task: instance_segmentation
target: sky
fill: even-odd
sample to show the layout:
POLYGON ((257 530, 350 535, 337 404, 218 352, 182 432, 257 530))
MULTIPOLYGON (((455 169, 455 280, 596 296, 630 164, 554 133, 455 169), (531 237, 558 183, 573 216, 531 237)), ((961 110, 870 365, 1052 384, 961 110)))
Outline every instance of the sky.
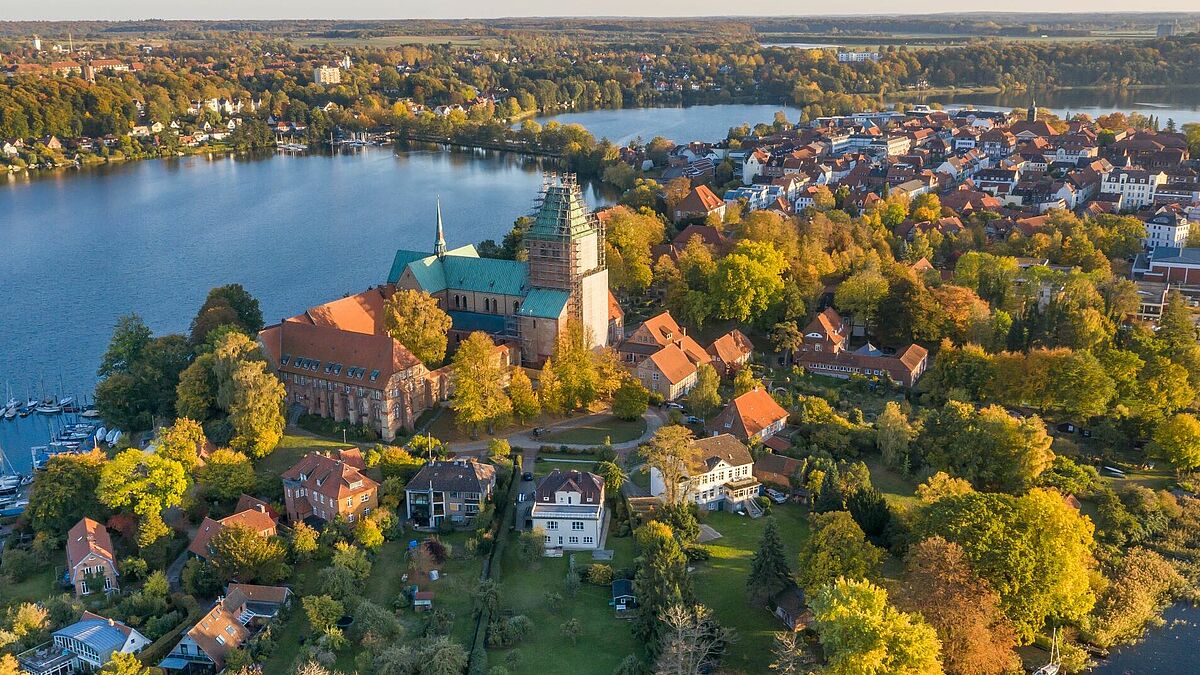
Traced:
MULTIPOLYGON (((452 3, 422 0, 208 0, 197 2, 150 0, 114 0, 98 3, 93 0, 0 0, 0 20, 121 20, 155 18, 164 19, 330 19, 481 18, 520 16, 720 16, 725 15, 792 16, 810 14, 830 15, 826 8, 790 0, 758 0, 750 4, 719 0, 573 0, 458 0, 452 3)), ((1123 0, 1011 0, 1003 6, 1004 12, 1129 12, 1132 5, 1123 0)), ((839 14, 896 14, 905 12, 894 0, 861 0, 836 7, 839 14)), ((1194 0, 1144 0, 1136 5, 1136 11, 1195 11, 1200 8, 1194 0)), ((961 0, 925 0, 911 7, 922 13, 962 12, 961 0)))

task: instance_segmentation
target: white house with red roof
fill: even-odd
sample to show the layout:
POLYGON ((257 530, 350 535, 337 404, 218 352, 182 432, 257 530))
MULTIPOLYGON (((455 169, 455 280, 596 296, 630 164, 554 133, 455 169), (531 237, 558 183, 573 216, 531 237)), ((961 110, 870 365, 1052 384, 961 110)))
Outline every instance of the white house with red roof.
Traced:
POLYGON ((100 591, 107 593, 116 592, 119 588, 118 580, 119 574, 115 560, 114 548, 110 534, 100 522, 84 517, 69 531, 66 546, 68 577, 70 582, 75 588, 76 595, 81 596, 100 591))

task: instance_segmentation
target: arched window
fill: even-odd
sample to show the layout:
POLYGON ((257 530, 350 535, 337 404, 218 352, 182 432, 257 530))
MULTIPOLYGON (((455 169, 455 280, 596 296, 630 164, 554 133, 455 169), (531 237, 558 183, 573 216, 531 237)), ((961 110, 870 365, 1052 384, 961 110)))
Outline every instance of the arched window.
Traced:
POLYGON ((513 304, 513 313, 515 314, 519 312, 520 306, 520 302, 518 301, 514 301, 513 304))

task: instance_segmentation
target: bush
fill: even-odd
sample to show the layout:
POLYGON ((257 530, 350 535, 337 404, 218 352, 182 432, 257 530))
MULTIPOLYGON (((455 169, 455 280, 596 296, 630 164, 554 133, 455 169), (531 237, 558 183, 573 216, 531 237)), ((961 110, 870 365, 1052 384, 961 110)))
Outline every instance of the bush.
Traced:
POLYGON ((30 551, 17 548, 6 548, 0 558, 0 569, 15 582, 20 582, 30 577, 40 566, 37 557, 30 551))
POLYGON ((586 577, 588 582, 595 585, 606 586, 611 585, 614 577, 614 573, 612 567, 608 565, 600 563, 594 563, 587 568, 586 577))
POLYGON ((701 545, 691 544, 684 546, 684 552, 689 561, 696 562, 710 560, 711 554, 708 549, 701 545))

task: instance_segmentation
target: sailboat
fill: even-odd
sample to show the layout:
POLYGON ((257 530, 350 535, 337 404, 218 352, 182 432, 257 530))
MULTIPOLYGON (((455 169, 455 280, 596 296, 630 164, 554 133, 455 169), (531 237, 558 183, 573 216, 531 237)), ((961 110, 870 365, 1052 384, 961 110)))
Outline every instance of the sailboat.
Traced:
POLYGON ((1058 675, 1061 668, 1061 655, 1059 649, 1059 632, 1056 627, 1054 630, 1051 648, 1050 659, 1048 663, 1034 671, 1033 675, 1058 675))

